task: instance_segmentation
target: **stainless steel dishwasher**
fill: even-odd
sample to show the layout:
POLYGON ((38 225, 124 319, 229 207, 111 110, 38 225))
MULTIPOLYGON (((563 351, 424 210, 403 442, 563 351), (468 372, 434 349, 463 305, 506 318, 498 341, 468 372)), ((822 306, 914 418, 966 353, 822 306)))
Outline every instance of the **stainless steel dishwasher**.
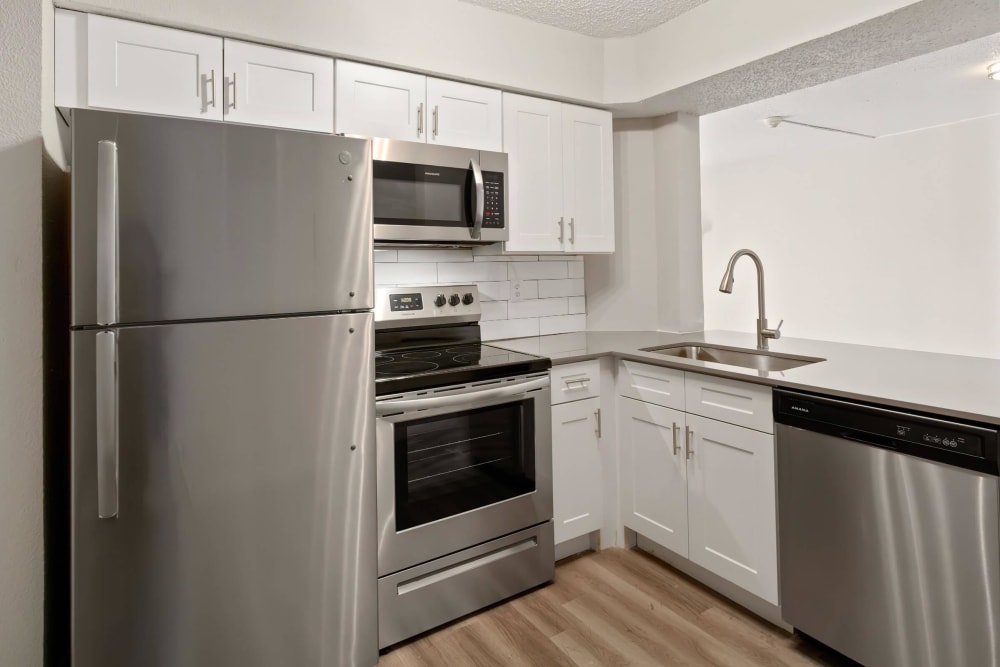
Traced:
POLYGON ((784 619, 798 630, 868 666, 1000 667, 1000 492, 998 488, 998 429, 782 390, 775 390, 781 604, 784 619))

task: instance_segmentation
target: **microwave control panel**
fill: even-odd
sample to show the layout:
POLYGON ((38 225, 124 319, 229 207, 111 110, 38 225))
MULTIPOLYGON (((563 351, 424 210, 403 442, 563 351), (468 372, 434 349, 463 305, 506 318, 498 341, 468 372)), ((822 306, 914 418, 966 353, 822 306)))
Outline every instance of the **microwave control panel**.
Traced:
POLYGON ((505 196, 503 178, 503 173, 483 171, 485 201, 482 228, 504 229, 505 196))

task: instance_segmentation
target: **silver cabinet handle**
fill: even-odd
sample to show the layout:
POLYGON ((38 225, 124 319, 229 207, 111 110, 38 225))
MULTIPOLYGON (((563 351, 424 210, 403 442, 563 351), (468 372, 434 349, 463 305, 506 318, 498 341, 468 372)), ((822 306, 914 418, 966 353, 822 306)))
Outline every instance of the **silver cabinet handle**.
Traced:
POLYGON ((237 110, 237 85, 236 72, 234 71, 231 78, 230 83, 232 87, 230 105, 233 110, 237 110))
POLYGON ((433 123, 433 127, 432 132, 434 138, 437 138, 439 134, 439 106, 435 105, 432 113, 433 123))
POLYGON ((589 377, 583 377, 585 378, 569 379, 565 380, 565 382, 567 389, 581 388, 585 388, 589 383, 591 381, 589 377), (576 387, 570 386, 572 385, 579 385, 576 387))
POLYGON ((205 103, 205 109, 209 106, 216 107, 215 74, 214 69, 210 69, 210 76, 206 75, 202 75, 204 79, 205 88, 211 90, 211 101, 205 103))
POLYGON ((97 255, 97 289, 96 300, 98 325, 116 324, 118 317, 118 159, 116 143, 109 140, 98 141, 97 163, 97 255))
POLYGON ((595 412, 596 424, 596 428, 595 432, 596 432, 598 438, 602 437, 602 431, 601 410, 599 409, 595 412))
POLYGON ((548 388, 550 384, 548 376, 488 389, 479 389, 442 396, 436 396, 424 398, 387 400, 376 403, 375 409, 376 415, 381 415, 408 411, 471 405, 475 402, 479 401, 523 395, 534 390, 548 388))
POLYGON ((678 436, 679 428, 675 421, 672 425, 673 447, 673 453, 675 456, 679 454, 680 450, 680 447, 678 443, 678 436))
POLYGON ((559 236, 559 242, 562 243, 564 242, 564 218, 560 217, 558 224, 560 229, 559 236))
POLYGON ((98 515, 100 519, 110 519, 118 516, 118 435, 117 348, 116 332, 111 331, 103 331, 96 334, 96 438, 98 515))
POLYGON ((418 104, 417 113, 417 136, 419 137, 423 134, 424 130, 424 103, 422 102, 418 104))
POLYGON ((570 217, 569 225, 570 229, 570 243, 575 244, 575 217, 570 217))
POLYGON ((471 238, 476 240, 480 239, 484 215, 484 206, 485 200, 484 181, 482 171, 478 163, 474 159, 470 161, 470 168, 472 171, 475 187, 474 219, 471 234, 471 238))
POLYGON ((693 442, 694 431, 687 426, 685 426, 685 436, 686 454, 686 458, 690 460, 694 457, 694 453, 693 442))

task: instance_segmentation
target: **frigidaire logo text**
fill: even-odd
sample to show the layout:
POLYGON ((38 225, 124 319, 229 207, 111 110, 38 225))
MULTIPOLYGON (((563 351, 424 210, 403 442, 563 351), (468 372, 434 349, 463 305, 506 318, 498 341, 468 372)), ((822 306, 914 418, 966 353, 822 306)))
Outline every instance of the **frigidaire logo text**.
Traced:
POLYGON ((428 176, 440 176, 440 173, 436 172, 423 172, 428 176))

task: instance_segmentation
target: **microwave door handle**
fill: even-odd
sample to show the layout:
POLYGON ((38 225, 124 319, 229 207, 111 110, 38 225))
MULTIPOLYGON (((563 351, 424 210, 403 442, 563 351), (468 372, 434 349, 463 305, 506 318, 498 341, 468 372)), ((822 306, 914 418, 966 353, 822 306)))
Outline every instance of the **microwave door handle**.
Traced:
POLYGON ((471 234, 472 239, 479 240, 481 236, 481 231, 483 222, 485 197, 483 176, 482 171, 478 163, 474 159, 470 161, 470 168, 472 171, 475 188, 475 194, 473 204, 473 212, 474 216, 471 234))
POLYGON ((411 399, 399 399, 376 402, 375 411, 377 415, 382 415, 402 412, 470 405, 475 402, 521 395, 531 391, 550 387, 548 376, 488 389, 475 389, 471 391, 446 395, 411 399))

